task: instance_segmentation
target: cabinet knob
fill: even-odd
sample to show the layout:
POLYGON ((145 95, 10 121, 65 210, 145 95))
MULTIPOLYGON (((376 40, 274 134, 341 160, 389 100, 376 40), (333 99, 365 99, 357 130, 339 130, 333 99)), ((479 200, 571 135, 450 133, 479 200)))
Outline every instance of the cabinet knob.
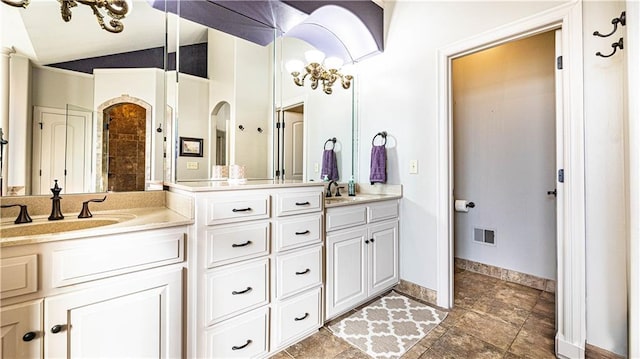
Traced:
POLYGON ((28 342, 36 338, 36 333, 32 331, 25 333, 22 338, 23 341, 28 342))
POLYGON ((51 328, 51 332, 55 334, 60 332, 64 329, 64 325, 55 325, 51 328))
POLYGON ((244 345, 238 346, 232 346, 232 348, 231 349, 235 351, 235 350, 239 350, 243 349, 248 346, 248 345, 252 343, 252 340, 248 339, 244 345))
POLYGON ((373 243, 374 242, 374 238, 372 238, 369 240, 373 243))
POLYGON ((365 240, 365 243, 368 244, 369 244, 369 240, 365 240))

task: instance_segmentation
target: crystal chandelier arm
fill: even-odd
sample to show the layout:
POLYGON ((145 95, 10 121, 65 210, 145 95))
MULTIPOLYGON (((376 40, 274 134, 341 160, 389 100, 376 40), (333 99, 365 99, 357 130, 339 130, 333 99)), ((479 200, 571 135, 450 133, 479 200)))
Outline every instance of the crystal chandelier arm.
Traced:
POLYGON ((11 6, 17 7, 21 7, 25 8, 29 5, 30 1, 31 0, 0 0, 4 3, 11 6))

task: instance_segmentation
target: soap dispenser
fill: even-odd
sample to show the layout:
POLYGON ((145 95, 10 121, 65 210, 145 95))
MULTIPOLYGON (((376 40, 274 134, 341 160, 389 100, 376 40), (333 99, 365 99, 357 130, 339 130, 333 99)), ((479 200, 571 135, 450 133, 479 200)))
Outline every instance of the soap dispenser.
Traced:
POLYGON ((356 185, 355 180, 353 175, 352 175, 348 183, 348 195, 351 196, 355 196, 356 194, 356 185))

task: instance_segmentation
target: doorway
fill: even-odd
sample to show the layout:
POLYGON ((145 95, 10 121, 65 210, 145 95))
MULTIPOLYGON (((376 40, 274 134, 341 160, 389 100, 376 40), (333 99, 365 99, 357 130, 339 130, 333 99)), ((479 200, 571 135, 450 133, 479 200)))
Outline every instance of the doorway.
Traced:
POLYGON ((133 103, 119 103, 105 109, 104 114, 105 123, 103 128, 106 148, 104 152, 105 156, 107 173, 107 190, 112 191, 145 191, 146 147, 146 120, 147 116, 145 108, 133 103))
POLYGON ((305 176, 304 139, 305 135, 304 130, 304 104, 303 102, 278 110, 274 143, 276 143, 276 167, 275 169, 276 177, 289 180, 303 180, 305 176))
POLYGON ((468 269, 528 286, 539 290, 555 292, 556 272, 556 100, 555 61, 556 57, 555 32, 549 31, 453 59, 452 64, 453 193, 458 205, 454 214, 454 258, 456 267, 468 269))

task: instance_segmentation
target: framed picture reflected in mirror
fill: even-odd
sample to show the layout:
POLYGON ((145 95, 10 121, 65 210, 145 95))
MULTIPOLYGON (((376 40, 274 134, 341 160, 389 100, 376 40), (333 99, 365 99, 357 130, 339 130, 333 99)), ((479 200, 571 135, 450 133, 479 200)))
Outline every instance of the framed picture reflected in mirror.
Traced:
POLYGON ((192 157, 203 157, 203 139, 199 138, 183 137, 179 137, 180 145, 179 156, 192 157))

